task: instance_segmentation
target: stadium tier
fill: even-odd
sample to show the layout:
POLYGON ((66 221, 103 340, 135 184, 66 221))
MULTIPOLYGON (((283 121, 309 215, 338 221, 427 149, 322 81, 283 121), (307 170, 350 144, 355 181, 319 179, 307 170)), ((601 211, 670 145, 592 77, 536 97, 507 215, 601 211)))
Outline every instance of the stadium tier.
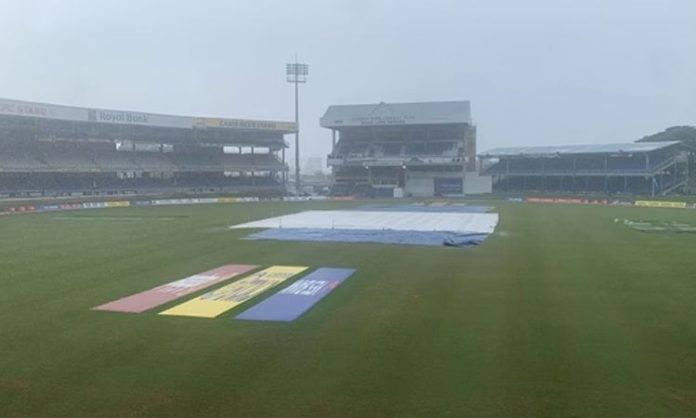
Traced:
POLYGON ((321 126, 332 130, 332 151, 328 158, 328 165, 332 168, 335 182, 332 188, 333 195, 382 196, 397 196, 401 195, 423 197, 442 195, 460 195, 490 192, 490 178, 479 176, 476 170, 476 130, 471 119, 469 101, 450 102, 409 103, 330 106, 321 120, 321 126))
POLYGON ((283 193, 287 169, 284 159, 286 145, 283 135, 296 131, 296 124, 288 122, 176 116, 127 111, 93 109, 0 99, 0 197, 55 196, 81 194, 152 193, 176 191, 218 191, 248 193, 283 193))
POLYGON ((505 192, 579 192, 616 194, 620 193, 657 195, 680 191, 686 186, 688 177, 688 157, 677 142, 636 143, 595 145, 505 148, 494 149, 480 155, 484 174, 492 176, 494 190, 505 192))

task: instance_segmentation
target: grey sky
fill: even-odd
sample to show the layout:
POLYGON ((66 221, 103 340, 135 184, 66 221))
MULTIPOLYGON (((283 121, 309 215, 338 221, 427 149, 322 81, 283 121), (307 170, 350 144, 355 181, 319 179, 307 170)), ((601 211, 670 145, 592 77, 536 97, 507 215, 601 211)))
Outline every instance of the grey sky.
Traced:
POLYGON ((309 83, 301 88, 304 156, 326 156, 331 137, 317 122, 329 104, 469 99, 479 132, 479 150, 500 146, 616 142, 630 141, 675 124, 696 124, 696 0, 440 0, 418 1, 400 0, 192 1, 0 0, 0 97, 67 104, 190 115, 258 118, 292 120, 292 89, 284 79, 284 64, 296 54, 310 65, 309 83))

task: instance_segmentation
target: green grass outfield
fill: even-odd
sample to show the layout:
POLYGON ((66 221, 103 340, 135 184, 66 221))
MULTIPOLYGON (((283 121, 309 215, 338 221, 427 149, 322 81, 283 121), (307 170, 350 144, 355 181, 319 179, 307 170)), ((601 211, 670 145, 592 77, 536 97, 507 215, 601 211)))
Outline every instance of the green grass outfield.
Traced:
POLYGON ((494 203, 502 217, 495 234, 482 247, 466 249, 362 244, 299 243, 239 240, 248 232, 224 230, 225 225, 312 208, 339 208, 352 203, 249 203, 192 206, 124 208, 0 217, 0 416, 128 417, 133 416, 192 417, 356 417, 379 416, 430 417, 696 417, 696 234, 638 233, 613 219, 658 219, 693 222, 695 211, 668 209, 494 203), (358 268, 357 273, 300 319, 290 324, 235 321, 231 317, 278 289, 274 289, 214 320, 160 316, 151 311, 138 315, 91 311, 90 307, 227 263, 285 264, 358 268))

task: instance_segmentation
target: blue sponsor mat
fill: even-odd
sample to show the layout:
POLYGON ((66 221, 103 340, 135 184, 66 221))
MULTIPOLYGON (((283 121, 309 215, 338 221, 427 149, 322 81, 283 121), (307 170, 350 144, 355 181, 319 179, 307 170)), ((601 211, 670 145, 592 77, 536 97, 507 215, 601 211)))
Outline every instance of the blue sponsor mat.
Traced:
POLYGON ((369 211, 382 211, 405 212, 422 212, 453 213, 487 213, 494 209, 493 207, 483 206, 473 206, 462 204, 448 204, 444 205, 418 204, 401 205, 385 204, 367 204, 355 208, 352 210, 369 211))
POLYGON ((248 320, 277 321, 290 322, 298 318, 354 273, 356 269, 338 268, 325 268, 320 268, 238 315, 236 319, 248 320))
POLYGON ((304 228, 274 228, 255 233, 247 237, 247 239, 261 239, 295 241, 335 242, 354 243, 366 243, 401 244, 410 245, 444 246, 464 247, 480 245, 488 236, 487 234, 469 234, 438 231, 410 231, 376 230, 336 229, 304 228))

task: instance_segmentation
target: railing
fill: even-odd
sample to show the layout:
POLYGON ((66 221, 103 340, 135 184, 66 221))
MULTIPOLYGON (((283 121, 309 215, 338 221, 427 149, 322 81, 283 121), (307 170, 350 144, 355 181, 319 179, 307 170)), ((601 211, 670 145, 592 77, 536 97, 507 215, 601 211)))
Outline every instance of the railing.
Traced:
POLYGON ((332 166, 344 165, 387 166, 410 165, 435 164, 465 164, 465 158, 457 156, 425 156, 413 157, 409 156, 405 157, 383 157, 379 158, 373 157, 343 157, 329 156, 327 159, 327 165, 332 166))
POLYGON ((553 176, 562 175, 566 176, 581 175, 610 175, 652 175, 669 167, 676 163, 676 158, 672 157, 665 160, 658 161, 647 168, 613 168, 579 169, 551 169, 547 168, 541 169, 521 169, 512 167, 508 170, 506 166, 502 163, 498 163, 484 170, 484 174, 495 175, 508 175, 513 176, 530 175, 546 175, 553 176))

